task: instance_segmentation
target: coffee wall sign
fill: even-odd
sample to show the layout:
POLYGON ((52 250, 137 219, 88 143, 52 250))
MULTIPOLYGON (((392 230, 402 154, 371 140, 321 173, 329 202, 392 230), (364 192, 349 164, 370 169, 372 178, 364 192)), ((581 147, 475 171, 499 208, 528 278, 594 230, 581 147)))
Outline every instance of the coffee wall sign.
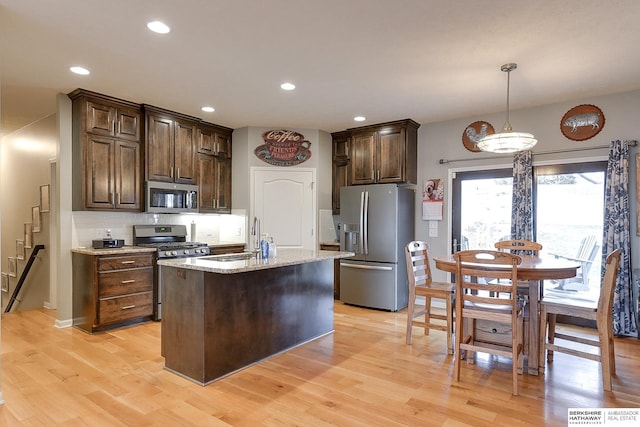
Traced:
POLYGON ((279 166, 291 166, 299 164, 307 160, 311 157, 310 142, 305 140, 304 136, 300 133, 288 130, 271 130, 261 134, 265 144, 259 146, 254 150, 254 154, 261 160, 269 164, 279 166))

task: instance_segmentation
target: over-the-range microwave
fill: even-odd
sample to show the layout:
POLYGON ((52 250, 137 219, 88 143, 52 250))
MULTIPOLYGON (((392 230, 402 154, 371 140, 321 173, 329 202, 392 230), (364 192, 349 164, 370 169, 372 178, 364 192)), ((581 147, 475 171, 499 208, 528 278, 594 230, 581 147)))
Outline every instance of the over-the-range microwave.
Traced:
POLYGON ((198 186, 194 185, 153 181, 145 181, 145 211, 155 213, 198 213, 198 186))

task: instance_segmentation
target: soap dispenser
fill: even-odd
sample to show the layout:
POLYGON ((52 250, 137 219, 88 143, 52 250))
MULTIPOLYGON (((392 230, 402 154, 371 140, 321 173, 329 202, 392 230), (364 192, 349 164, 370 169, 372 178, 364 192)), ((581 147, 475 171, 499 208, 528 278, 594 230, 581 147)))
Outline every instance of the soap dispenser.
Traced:
POLYGON ((266 233, 262 233, 260 242, 261 256, 262 259, 268 259, 269 257, 269 251, 268 234, 266 233))

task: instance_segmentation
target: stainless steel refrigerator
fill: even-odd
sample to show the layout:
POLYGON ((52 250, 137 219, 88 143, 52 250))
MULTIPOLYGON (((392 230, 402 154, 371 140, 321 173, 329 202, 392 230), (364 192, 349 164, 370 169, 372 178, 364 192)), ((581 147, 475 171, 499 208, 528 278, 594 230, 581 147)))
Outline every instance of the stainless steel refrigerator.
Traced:
POLYGON ((404 251, 404 247, 414 239, 414 189, 393 184, 376 184, 342 187, 340 197, 341 220, 340 243, 341 250, 354 252, 357 256, 340 260, 340 299, 348 304, 393 311, 398 311, 408 305, 408 285, 404 251))

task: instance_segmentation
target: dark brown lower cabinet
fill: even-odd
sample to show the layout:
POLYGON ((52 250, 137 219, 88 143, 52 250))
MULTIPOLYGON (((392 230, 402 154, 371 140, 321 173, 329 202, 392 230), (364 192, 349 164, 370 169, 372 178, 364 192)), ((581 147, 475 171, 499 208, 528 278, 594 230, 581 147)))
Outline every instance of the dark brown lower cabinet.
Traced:
POLYGON ((73 252, 72 256, 73 264, 73 326, 90 333, 98 332, 151 320, 153 315, 153 284, 154 274, 152 253, 139 253, 112 255, 94 255, 73 252))

